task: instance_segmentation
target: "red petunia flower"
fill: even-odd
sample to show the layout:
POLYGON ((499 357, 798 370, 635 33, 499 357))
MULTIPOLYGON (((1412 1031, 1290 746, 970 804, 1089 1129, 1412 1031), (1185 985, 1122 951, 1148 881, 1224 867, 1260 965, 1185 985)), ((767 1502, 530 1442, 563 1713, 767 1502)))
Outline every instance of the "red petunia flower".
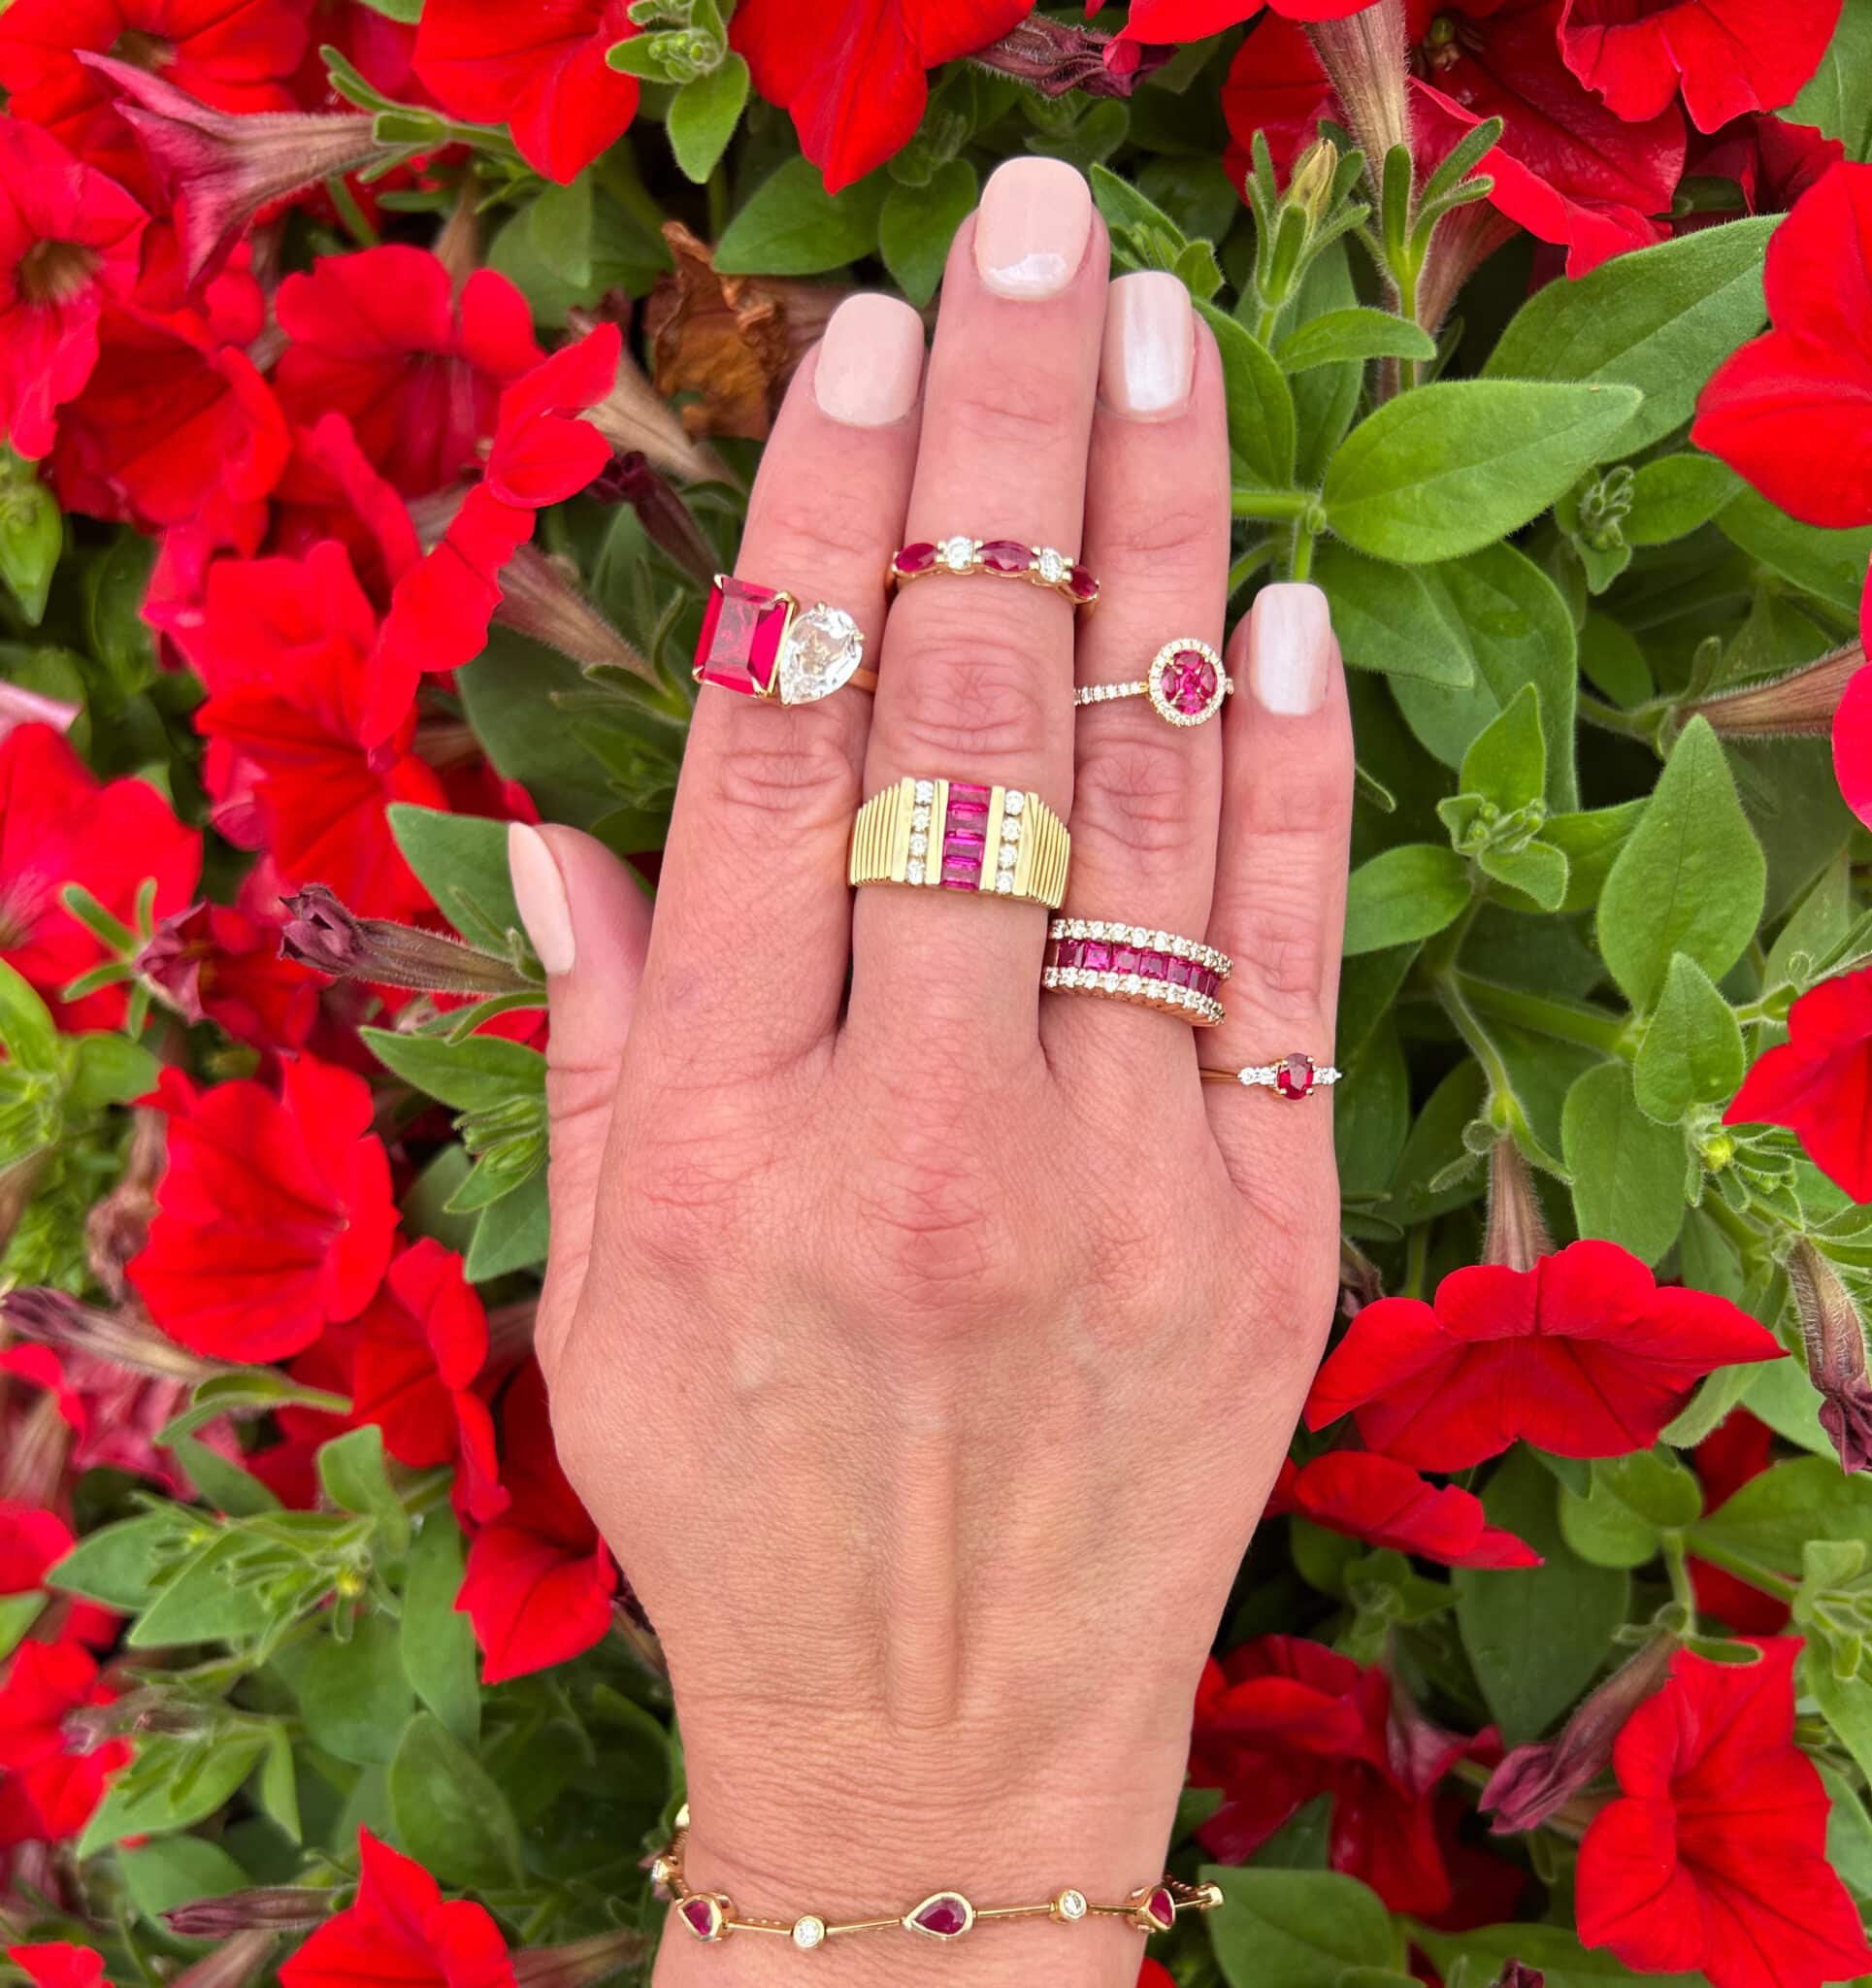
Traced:
POLYGON ((396 847, 384 810, 398 800, 440 809, 445 802, 437 776, 414 752, 413 679, 406 682, 400 707, 389 710, 378 646, 378 623, 342 547, 329 541, 313 546, 304 559, 219 560, 209 571, 201 622, 188 649, 211 693, 194 721, 209 743, 205 779, 215 803, 215 825, 240 846, 266 848, 289 883, 325 882, 359 915, 406 917, 428 908, 431 900, 396 847))
MULTIPOLYGON (((1702 1489, 1705 1514, 1713 1517, 1740 1487, 1770 1467, 1774 1431, 1744 1408, 1733 1408, 1720 1424, 1691 1453, 1693 1468, 1702 1489)), ((1788 1603, 1693 1555, 1688 1563, 1699 1610, 1743 1634, 1775 1635, 1787 1627, 1790 1612, 1788 1603)))
POLYGON ((368 1084, 354 1074, 302 1055, 284 1063, 279 1096, 254 1080, 238 1080, 200 1091, 173 1068, 163 1072, 158 1101, 170 1115, 168 1160, 147 1243, 127 1273, 162 1330, 194 1351, 245 1362, 271 1362, 312 1344, 328 1322, 354 1318, 369 1303, 387 1266, 398 1220, 383 1145, 370 1130, 374 1104, 368 1084))
POLYGON ((411 696, 423 672, 453 669, 473 659, 485 646, 488 623, 503 596, 499 575, 519 546, 531 541, 538 511, 582 491, 611 461, 611 447, 592 423, 577 417, 610 391, 616 378, 622 343, 617 327, 606 323, 557 351, 504 390, 482 481, 471 488, 441 542, 398 581, 378 652, 378 713, 367 726, 368 737, 411 696))
POLYGON ((52 130, 70 149, 152 201, 156 190, 134 135, 113 109, 115 91, 108 80, 79 63, 80 50, 105 54, 160 74, 167 83, 209 104, 231 112, 290 111, 294 102, 286 86, 308 45, 309 9, 295 0, 14 0, 0 15, 0 87, 10 92, 11 114, 52 130))
POLYGON ((94 1745, 66 1732, 69 1714, 112 1702, 117 1694, 100 1679, 96 1659, 76 1641, 25 1642, 20 1645, 0 1676, 0 1850, 32 1840, 57 1842, 82 1833, 102 1796, 107 1778, 131 1758, 128 1741, 115 1738, 94 1745))
POLYGON ((509 125, 523 158, 543 176, 565 185, 623 135, 635 114, 640 94, 638 79, 610 68, 605 59, 608 48, 636 34, 627 0, 535 0, 524 8, 491 6, 484 0, 430 0, 422 12, 413 56, 414 71, 444 108, 461 118, 509 125))
POLYGON ((1739 192, 1739 205, 1725 212, 1712 204, 1674 217, 1673 224, 1680 233, 1720 222, 1738 214, 1785 214, 1845 155, 1842 141, 1823 136, 1817 127, 1793 123, 1768 113, 1751 113, 1731 120, 1709 134, 1691 134, 1685 164, 1686 179, 1732 181, 1739 192))
POLYGON ((1284 1458, 1266 1516, 1295 1512, 1320 1526, 1360 1541, 1453 1566, 1483 1568, 1516 1568, 1542 1565, 1540 1556, 1517 1536, 1487 1524, 1481 1500, 1460 1486, 1433 1487, 1396 1459, 1353 1449, 1329 1452, 1298 1468, 1284 1458))
POLYGON ((1773 111, 1790 102, 1816 70, 1832 37, 1841 10, 1840 0, 1566 0, 1559 27, 1559 44, 1567 67, 1620 117, 1636 121, 1658 116, 1680 92, 1691 121, 1706 133, 1750 111, 1773 111))
MULTIPOLYGON (((1129 15, 1119 39, 1146 44, 1182 44, 1215 35, 1261 13, 1264 7, 1286 19, 1303 21, 1344 18, 1372 4, 1372 0, 1131 0, 1129 15)), ((1106 0, 1086 0, 1087 18, 1099 15, 1106 0)))
POLYGON ((1197 1833, 1204 1847, 1227 1863, 1247 1861, 1301 1806, 1323 1794, 1331 1797, 1330 1866, 1369 1884, 1393 1910, 1422 1915, 1439 1912, 1450 1903, 1451 1885, 1438 1839, 1431 1795, 1443 1776, 1474 1744, 1422 1725, 1408 1731, 1394 1709, 1392 1681, 1380 1666, 1365 1668, 1318 1642, 1287 1636, 1265 1636, 1208 1662, 1198 1688, 1190 1771, 1193 1786, 1222 1788, 1226 1800, 1197 1833))
POLYGON ((1872 1201, 1872 966, 1820 981, 1794 1002, 1788 1016, 1789 1041, 1766 1050, 1753 1065, 1724 1116, 1724 1124, 1767 1123, 1794 1130, 1809 1160, 1856 1202, 1872 1201))
POLYGON ((1305 1412, 1314 1429, 1352 1411, 1365 1444, 1421 1468, 1453 1472, 1482 1461, 1523 1439, 1553 1453, 1577 1458, 1617 1456, 1649 1446, 1684 1405, 1699 1378, 1717 1367, 1785 1357, 1775 1337, 1727 1300, 1699 1290, 1658 1286, 1645 1264, 1611 1242, 1585 1240, 1540 1259, 1527 1272, 1490 1265, 1462 1268, 1443 1278, 1432 1304, 1396 1296, 1363 1307, 1317 1375, 1305 1412))
MULTIPOLYGON (((1612 254, 1661 240, 1686 153, 1683 118, 1673 107, 1642 122, 1625 122, 1580 84, 1561 62, 1555 36, 1563 0, 1467 0, 1459 8, 1440 7, 1435 0, 1406 0, 1407 30, 1412 46, 1411 104, 1422 169, 1429 169, 1485 117, 1499 116, 1504 137, 1480 165, 1495 181, 1490 201, 1500 214, 1543 240, 1567 248, 1566 274, 1577 278, 1612 254)), ((1314 137, 1321 116, 1341 116, 1331 87, 1300 27, 1272 17, 1261 23, 1237 53, 1222 96, 1234 146, 1229 164, 1238 178, 1254 131, 1264 128, 1277 164, 1284 167, 1314 137)))
POLYGON ((382 1288, 361 1315, 352 1371, 354 1419, 379 1424, 389 1453, 413 1468, 451 1464, 457 1469, 457 1490, 468 1517, 483 1523, 496 1518, 510 1501, 500 1485, 493 1417, 477 1382, 488 1383, 489 1327, 479 1296, 464 1277, 461 1257, 426 1237, 396 1257, 382 1288))
POLYGON ((1645 1972, 1703 1971, 1715 1988, 1815 1988, 1872 1971, 1872 1958, 1853 1900, 1825 1858, 1829 1801, 1816 1769, 1792 1742, 1797 1639, 1762 1640, 1760 1662, 1752 1666, 1723 1665, 1680 1650, 1663 1688, 1631 1714, 1614 1746, 1614 1765, 1623 1794, 1593 1819, 1581 1848, 1577 1877, 1577 1926, 1586 1945, 1609 1947, 1625 1965, 1645 1972))
POLYGON ((213 1020, 233 1038, 266 1053, 303 1048, 317 1018, 321 977, 280 953, 277 883, 264 865, 249 873, 235 906, 200 902, 176 917, 161 920, 137 961, 138 970, 188 1021, 213 1020), (261 912, 269 897, 276 911, 270 918, 261 912))
POLYGON ((828 0, 806 27, 795 0, 742 0, 730 22, 731 42, 749 63, 754 86, 765 99, 790 113, 805 155, 820 167, 829 190, 836 193, 896 153, 915 132, 928 99, 926 71, 984 48, 1011 30, 1032 11, 1031 0, 828 0))
POLYGON ((368 460, 404 495, 426 496, 479 465, 479 445, 492 434, 501 389, 541 361, 528 304, 508 279, 491 270, 476 270, 455 300, 447 268, 428 249, 389 245, 318 259, 311 273, 289 276, 277 292, 278 321, 291 339, 273 375, 276 391, 290 419, 309 427, 327 414, 344 415, 368 460))
POLYGON ((498 1925, 482 1905, 467 1900, 443 1901, 435 1878, 419 1864, 391 1850, 366 1828, 360 1828, 360 1881, 353 1905, 323 1923, 279 1970, 282 1988, 355 1988, 359 1982, 397 1983, 399 1988, 514 1988, 514 1971, 498 1925))
POLYGON ((42 1587, 47 1570, 70 1551, 75 1540, 69 1529, 55 1512, 0 1497, 0 1597, 29 1593, 42 1587))
POLYGON ((108 1988, 103 1959, 97 1952, 60 1941, 27 1946, 10 1946, 6 1951, 9 1958, 22 1969, 35 1988, 108 1988))
POLYGON ((127 297, 136 284, 147 213, 118 182, 74 157, 52 135, 16 118, 0 119, 0 438, 28 459, 46 456, 53 443, 56 408, 76 397, 90 378, 98 353, 98 319, 105 300, 127 297))
MULTIPOLYGON (((162 796, 142 779, 124 779, 100 786, 62 735, 48 724, 25 724, 13 729, 0 744, 0 956, 54 1003, 61 989, 99 963, 104 955, 96 938, 63 907, 64 886, 82 884, 117 919, 131 924, 145 880, 154 878, 156 914, 178 911, 188 903, 200 873, 201 834, 181 824, 162 796)), ((112 986, 58 1009, 62 1025, 76 1029, 115 1027, 124 1015, 125 992, 112 986)))
POLYGON ((493 1684, 568 1661, 598 1643, 609 1629, 618 1574, 605 1542, 561 1469, 554 1448, 544 1384, 536 1362, 529 1360, 507 1390, 501 1402, 502 1483, 512 1501, 504 1515, 475 1535, 456 1608, 470 1616, 484 1656, 483 1680, 493 1684))

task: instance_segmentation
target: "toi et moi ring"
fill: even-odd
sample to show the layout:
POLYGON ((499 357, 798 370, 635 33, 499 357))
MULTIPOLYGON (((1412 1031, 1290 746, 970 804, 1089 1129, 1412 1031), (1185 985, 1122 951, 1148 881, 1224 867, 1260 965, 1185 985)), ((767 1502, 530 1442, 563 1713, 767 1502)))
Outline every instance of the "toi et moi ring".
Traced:
POLYGON ((876 685, 876 671, 861 668, 865 636, 851 614, 821 602, 803 612, 793 594, 717 573, 706 607, 694 670, 696 681, 789 706, 816 702, 848 683, 870 691, 876 685))
POLYGON ((888 883, 937 887, 1040 903, 1056 910, 1064 896, 1070 850, 1069 835, 1058 815, 1035 796, 1024 790, 951 780, 940 777, 907 777, 865 801, 854 821, 848 878, 855 885, 888 883))
POLYGON ((1115 700, 1147 697, 1160 716, 1176 727, 1199 726, 1214 716, 1234 687, 1220 655, 1208 645, 1195 638, 1178 638, 1165 644, 1154 656, 1146 678, 1114 683, 1083 686, 1075 692, 1074 705, 1084 707, 1115 700))
POLYGON ((1090 606, 1100 597, 1100 583, 1088 569, 1068 555, 1047 547, 1030 547, 1011 540, 980 541, 963 534, 935 542, 919 542, 903 547, 893 555, 887 579, 894 587, 934 573, 967 576, 981 573, 1026 580, 1061 592, 1079 606, 1090 606))

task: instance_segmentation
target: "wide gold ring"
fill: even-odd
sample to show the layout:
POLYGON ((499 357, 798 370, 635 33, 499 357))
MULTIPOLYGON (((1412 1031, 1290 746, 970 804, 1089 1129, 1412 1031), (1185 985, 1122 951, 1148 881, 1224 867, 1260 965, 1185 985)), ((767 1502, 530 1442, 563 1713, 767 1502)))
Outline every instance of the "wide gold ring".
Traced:
POLYGON ((941 888, 1041 904, 1056 911, 1064 898, 1070 851, 1069 834, 1060 816, 1029 791, 931 777, 907 777, 868 799, 856 813, 848 873, 853 885, 889 883, 941 888))

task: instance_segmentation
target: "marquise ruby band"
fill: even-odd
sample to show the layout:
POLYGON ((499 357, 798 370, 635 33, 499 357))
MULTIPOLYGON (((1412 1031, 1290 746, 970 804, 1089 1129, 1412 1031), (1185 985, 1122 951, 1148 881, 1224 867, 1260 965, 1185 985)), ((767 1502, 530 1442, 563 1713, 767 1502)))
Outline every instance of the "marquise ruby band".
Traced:
POLYGON ((1195 638, 1175 638, 1157 650, 1145 679, 1080 687, 1075 693, 1075 706, 1084 707, 1119 700, 1147 697, 1158 714, 1167 723, 1180 727, 1199 726, 1214 716, 1234 687, 1221 657, 1212 646, 1195 638))
POLYGON ((863 668, 864 633, 849 613, 821 602, 805 611, 792 593, 717 573, 707 599, 694 666, 694 679, 744 695, 791 706, 816 702, 847 684, 862 690, 875 689, 876 671, 863 668))
POLYGON ((1041 984, 1048 991, 1076 992, 1162 1010, 1199 1027, 1219 1025, 1226 1016, 1217 993, 1232 968, 1228 956, 1202 943, 1159 930, 1107 921, 1062 918, 1052 921, 1041 984))
POLYGON ((1066 1885, 1039 1904, 978 1907, 958 1890, 939 1890, 903 1912, 856 1921, 836 1921, 812 1911, 782 1919, 740 1913, 727 1894, 691 1889, 686 1880, 684 1863, 689 1817, 686 1804, 678 1810, 671 1842, 650 1866, 653 1881, 667 1891, 686 1931, 702 1943, 720 1943, 739 1931, 786 1937, 799 1951, 814 1951, 830 1940, 856 1934, 901 1930, 944 1943, 960 1939, 983 1923, 1043 1918, 1059 1924, 1073 1924, 1096 1918, 1120 1918, 1147 1937, 1172 1929, 1179 1911, 1214 1909, 1225 1902, 1220 1887, 1212 1883, 1195 1886, 1167 1876, 1137 1888, 1119 1904, 1095 1903, 1079 1888, 1066 1885))
POLYGON ((969 575, 983 574, 1020 580, 1060 592, 1079 606, 1089 607, 1099 598, 1100 583, 1087 568, 1070 556, 1049 547, 1028 546, 1012 540, 982 541, 959 534, 936 542, 918 542, 901 547, 892 557, 887 580, 894 588, 932 574, 969 575))
POLYGON ((1335 1084, 1344 1074, 1330 1065, 1319 1066, 1305 1052, 1294 1052, 1269 1065, 1248 1065, 1233 1071, 1202 1066, 1199 1074, 1204 1082, 1269 1088, 1290 1102, 1303 1099, 1319 1086, 1335 1084))

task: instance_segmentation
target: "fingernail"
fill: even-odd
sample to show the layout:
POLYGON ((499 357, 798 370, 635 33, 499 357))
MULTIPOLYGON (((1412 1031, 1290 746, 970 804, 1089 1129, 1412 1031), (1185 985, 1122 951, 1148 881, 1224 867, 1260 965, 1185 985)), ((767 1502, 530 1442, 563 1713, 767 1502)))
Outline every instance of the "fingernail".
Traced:
POLYGON ((1189 401, 1194 360, 1193 314, 1186 285, 1176 277, 1165 272, 1141 272, 1121 277, 1109 286, 1101 364, 1101 390, 1107 405, 1135 417, 1162 417, 1179 411, 1189 401))
POLYGON ((1255 600, 1251 622, 1251 680, 1256 697, 1265 711, 1282 715, 1307 715, 1319 708, 1326 692, 1331 641, 1329 604, 1322 590, 1308 583, 1286 582, 1265 586, 1255 600))
POLYGON ((544 839, 532 826, 515 821, 509 826, 508 846, 509 873, 516 905, 533 948, 546 974, 555 977, 571 972, 575 956, 575 942, 569 902, 563 877, 544 839))
POLYGON ((833 313, 820 344, 813 378, 813 393, 822 412, 837 422, 862 428, 893 424, 907 414, 915 404, 922 375, 924 341, 922 319, 913 308, 900 300, 874 293, 859 293, 848 298, 833 313))
POLYGON ((988 289, 1005 297, 1032 300, 1053 297, 1070 282, 1083 259, 1091 228, 1092 207, 1087 182, 1074 168, 1060 160, 1031 157, 1005 161, 988 181, 977 215, 974 249, 979 277, 988 289))

